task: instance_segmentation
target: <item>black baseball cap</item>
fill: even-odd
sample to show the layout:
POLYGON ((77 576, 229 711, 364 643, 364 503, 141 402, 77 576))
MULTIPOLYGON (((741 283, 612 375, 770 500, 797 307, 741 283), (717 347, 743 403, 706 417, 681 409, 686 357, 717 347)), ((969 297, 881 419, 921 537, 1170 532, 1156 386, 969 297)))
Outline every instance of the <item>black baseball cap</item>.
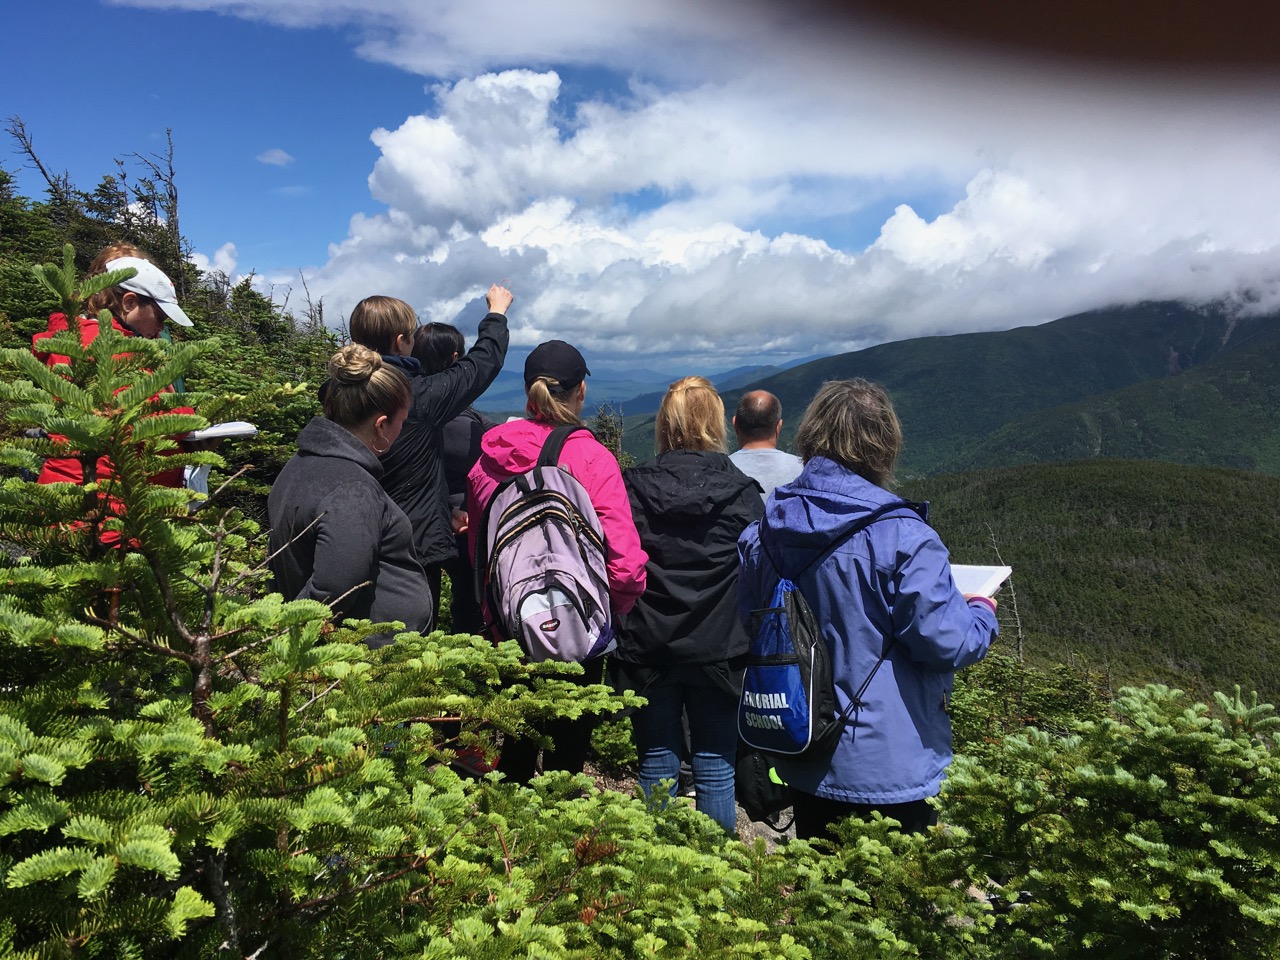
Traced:
POLYGON ((524 381, 527 390, 539 377, 548 377, 557 381, 561 391, 574 390, 590 372, 580 352, 573 346, 561 340, 551 340, 538 345, 527 357, 524 370, 524 381))

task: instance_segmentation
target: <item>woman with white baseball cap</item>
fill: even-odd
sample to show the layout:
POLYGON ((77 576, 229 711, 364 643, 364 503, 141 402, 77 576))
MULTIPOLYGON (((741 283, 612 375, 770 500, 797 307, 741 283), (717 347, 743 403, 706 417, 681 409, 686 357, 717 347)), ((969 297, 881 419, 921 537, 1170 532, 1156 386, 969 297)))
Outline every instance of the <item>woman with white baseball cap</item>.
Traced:
MULTIPOLYGON (((68 357, 45 351, 43 342, 57 334, 78 328, 82 346, 88 346, 100 333, 99 313, 104 309, 110 311, 112 329, 125 336, 139 336, 154 340, 162 335, 166 319, 186 328, 192 326, 192 322, 179 305, 173 282, 134 245, 116 242, 98 254, 90 268, 90 276, 130 268, 135 271, 133 276, 91 296, 86 303, 85 313, 71 321, 64 313, 52 313, 46 330, 33 336, 33 353, 50 367, 68 362, 68 357)), ((39 476, 39 483, 69 482, 78 484, 84 481, 80 460, 74 456, 48 458, 39 476)), ((178 467, 151 478, 157 484, 176 487, 183 486, 183 469, 178 467)), ((111 465, 105 459, 98 464, 97 475, 101 480, 111 474, 111 465)), ((174 413, 191 413, 191 408, 175 408, 174 413)))

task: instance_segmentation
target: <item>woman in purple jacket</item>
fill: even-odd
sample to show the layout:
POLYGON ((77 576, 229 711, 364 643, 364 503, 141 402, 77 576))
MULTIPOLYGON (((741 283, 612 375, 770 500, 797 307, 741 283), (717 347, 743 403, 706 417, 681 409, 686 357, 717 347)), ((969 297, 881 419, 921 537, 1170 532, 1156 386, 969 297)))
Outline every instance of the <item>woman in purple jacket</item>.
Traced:
POLYGON ((739 616, 749 625, 751 611, 768 605, 779 574, 760 546, 762 536, 772 557, 796 583, 813 612, 831 652, 838 712, 845 712, 860 687, 871 677, 832 754, 815 758, 777 759, 776 768, 792 789, 797 836, 831 838, 830 824, 851 814, 865 816, 876 810, 915 833, 936 822, 936 813, 927 800, 937 794, 952 756, 951 728, 947 710, 955 670, 981 660, 998 631, 993 599, 961 596, 952 580, 946 548, 921 515, 887 490, 902 443, 901 428, 886 391, 874 384, 857 379, 825 383, 805 413, 795 443, 806 467, 797 479, 776 489, 766 502, 764 519, 746 530, 740 540, 739 616), (904 506, 838 543, 845 531, 872 511, 895 502, 904 506))

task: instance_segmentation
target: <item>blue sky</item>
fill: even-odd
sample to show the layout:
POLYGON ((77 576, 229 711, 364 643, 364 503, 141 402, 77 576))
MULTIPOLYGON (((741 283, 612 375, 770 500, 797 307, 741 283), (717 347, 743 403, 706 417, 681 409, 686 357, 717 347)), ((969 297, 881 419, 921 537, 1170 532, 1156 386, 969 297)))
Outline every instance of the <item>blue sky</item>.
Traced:
MULTIPOLYGON (((173 128, 183 228, 204 267, 247 276, 279 298, 297 289, 300 269, 334 321, 372 292, 405 297, 425 319, 455 320, 473 330, 479 292, 509 276, 518 299, 511 313, 517 348, 555 335, 575 341, 600 363, 720 367, 846 350, 901 337, 1016 326, 1105 305, 1163 297, 1202 301, 1256 295, 1270 308, 1280 302, 1280 86, 1274 73, 1205 77, 1125 71, 972 52, 864 23, 834 25, 749 0, 652 0, 602 5, 573 0, 360 0, 65 0, 21 7, 0 39, 6 77, 0 108, 23 119, 44 162, 87 188, 114 169, 114 158, 163 150, 165 127, 173 128)), ((0 160, 34 196, 42 184, 6 149, 0 160)))
MULTIPOLYGON (((211 12, 180 12, 109 6, 90 0, 57 0, 24 6, 9 17, 23 27, 0 34, 0 51, 10 81, 1 99, 5 117, 21 116, 47 166, 70 172, 76 184, 89 189, 104 175, 115 172, 114 158, 165 150, 165 128, 172 128, 184 230, 199 250, 211 252, 228 241, 236 242, 243 268, 271 273, 324 263, 328 243, 342 238, 352 212, 382 208, 370 199, 366 178, 378 154, 368 136, 377 125, 395 125, 430 102, 421 77, 359 58, 342 29, 322 27, 292 31, 211 12), (97 52, 62 70, 52 67, 51 51, 67 32, 92 39, 97 52), (275 148, 295 158, 284 167, 260 162, 255 158, 275 148)), ((20 169, 21 159, 6 145, 0 160, 30 195, 44 190, 40 175, 20 169)))

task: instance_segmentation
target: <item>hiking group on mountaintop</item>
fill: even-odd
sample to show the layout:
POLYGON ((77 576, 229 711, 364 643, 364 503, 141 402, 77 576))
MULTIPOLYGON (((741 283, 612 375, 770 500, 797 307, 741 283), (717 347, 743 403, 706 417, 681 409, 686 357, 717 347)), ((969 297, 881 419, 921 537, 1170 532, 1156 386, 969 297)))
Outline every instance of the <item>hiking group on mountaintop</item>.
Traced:
MULTIPOLYGON (((878 811, 916 832, 937 821, 932 805, 952 755, 948 707, 955 670, 982 659, 998 632, 994 599, 960 595, 950 573, 948 555, 922 508, 890 493, 903 433, 886 391, 861 379, 823 384, 801 419, 794 455, 778 450, 782 421, 778 398, 760 389, 744 394, 731 421, 740 449, 729 455, 724 405, 710 380, 690 375, 671 383, 656 414, 656 457, 625 470, 582 422, 590 370, 578 348, 555 338, 538 345, 525 360, 526 417, 494 425, 472 408, 507 359, 509 288, 494 284, 470 350, 456 327, 419 323, 411 305, 376 295, 359 302, 348 319, 352 342, 331 357, 317 415, 305 427, 269 495, 270 567, 282 595, 329 603, 336 619, 363 619, 425 633, 437 625, 442 570, 450 575, 453 630, 519 642, 530 660, 559 659, 582 663, 575 681, 635 691, 648 702, 631 716, 642 790, 677 789, 682 761, 691 766, 696 806, 729 832, 735 830, 735 764, 740 748, 739 707, 756 631, 785 622, 775 602, 780 584, 794 590, 821 646, 820 694, 834 710, 832 743, 770 756, 790 790, 798 837, 824 837, 841 817, 878 811)), ((113 329, 125 336, 162 337, 166 320, 190 327, 169 279, 135 247, 113 244, 96 258, 90 274, 130 268, 134 274, 93 298, 82 317, 55 314, 32 347, 52 368, 67 359, 43 351, 43 340, 76 324, 84 345, 99 335, 98 310, 110 310, 113 329)), ((549 721, 541 731, 554 745, 540 757, 536 739, 506 735, 496 769, 521 783, 539 770, 583 770, 596 717, 549 721)), ((39 482, 89 483, 75 455, 47 460, 39 482)), ((488 770, 488 757, 460 750, 459 765, 473 773, 488 770)), ((170 471, 152 482, 179 485, 182 471, 170 471)), ((368 638, 372 647, 395 641, 388 631, 368 638)), ((98 462, 98 480, 111 476, 112 464, 98 462)))

